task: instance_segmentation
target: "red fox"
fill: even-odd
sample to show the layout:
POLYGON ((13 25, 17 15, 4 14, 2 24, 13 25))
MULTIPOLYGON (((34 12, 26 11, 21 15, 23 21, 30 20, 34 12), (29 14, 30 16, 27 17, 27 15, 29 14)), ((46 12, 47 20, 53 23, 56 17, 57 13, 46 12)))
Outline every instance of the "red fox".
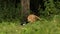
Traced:
POLYGON ((27 18, 28 22, 34 23, 32 22, 35 22, 38 18, 39 20, 41 19, 37 16, 33 14, 30 14, 27 18))

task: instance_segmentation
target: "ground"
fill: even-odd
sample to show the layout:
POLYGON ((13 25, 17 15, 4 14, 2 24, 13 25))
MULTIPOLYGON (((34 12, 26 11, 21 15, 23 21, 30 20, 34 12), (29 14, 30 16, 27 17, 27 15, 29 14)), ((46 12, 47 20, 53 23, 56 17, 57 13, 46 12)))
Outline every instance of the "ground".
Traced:
POLYGON ((41 21, 37 21, 33 24, 29 23, 27 25, 23 26, 21 26, 18 22, 20 21, 10 22, 4 22, 4 20, 1 24, 0 22, 0 34, 60 34, 60 16, 59 15, 55 15, 51 21, 49 21, 45 19, 44 19, 41 21))

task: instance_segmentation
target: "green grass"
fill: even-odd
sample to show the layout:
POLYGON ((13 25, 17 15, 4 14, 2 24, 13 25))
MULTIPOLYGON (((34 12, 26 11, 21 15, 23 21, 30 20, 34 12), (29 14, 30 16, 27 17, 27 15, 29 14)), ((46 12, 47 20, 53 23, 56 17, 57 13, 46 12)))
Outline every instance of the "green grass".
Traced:
POLYGON ((50 21, 49 21, 45 19, 44 19, 41 21, 37 21, 33 24, 29 23, 24 26, 21 26, 19 22, 18 24, 19 21, 11 22, 4 22, 4 20, 1 24, 0 22, 0 34, 60 34, 60 16, 59 15, 55 15, 53 19, 50 21))

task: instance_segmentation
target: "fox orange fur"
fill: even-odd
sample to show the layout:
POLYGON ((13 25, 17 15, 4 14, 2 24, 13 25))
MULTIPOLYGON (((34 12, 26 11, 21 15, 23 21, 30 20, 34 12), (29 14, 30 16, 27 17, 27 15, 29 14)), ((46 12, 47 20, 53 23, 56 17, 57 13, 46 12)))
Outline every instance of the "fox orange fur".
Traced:
POLYGON ((35 22, 38 18, 39 20, 41 19, 37 16, 33 14, 30 14, 27 18, 28 22, 34 23, 32 22, 35 22))

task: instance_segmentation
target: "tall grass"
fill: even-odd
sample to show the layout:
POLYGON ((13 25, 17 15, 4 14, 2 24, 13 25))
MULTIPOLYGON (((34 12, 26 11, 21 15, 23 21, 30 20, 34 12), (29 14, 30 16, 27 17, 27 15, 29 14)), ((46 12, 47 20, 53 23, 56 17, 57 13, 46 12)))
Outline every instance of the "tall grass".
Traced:
POLYGON ((21 26, 19 22, 20 21, 14 21, 14 23, 12 22, 4 22, 0 23, 0 34, 60 34, 60 15, 55 15, 51 21, 45 20, 47 19, 42 19, 42 21, 37 21, 34 23, 33 24, 29 23, 24 26, 21 26))

